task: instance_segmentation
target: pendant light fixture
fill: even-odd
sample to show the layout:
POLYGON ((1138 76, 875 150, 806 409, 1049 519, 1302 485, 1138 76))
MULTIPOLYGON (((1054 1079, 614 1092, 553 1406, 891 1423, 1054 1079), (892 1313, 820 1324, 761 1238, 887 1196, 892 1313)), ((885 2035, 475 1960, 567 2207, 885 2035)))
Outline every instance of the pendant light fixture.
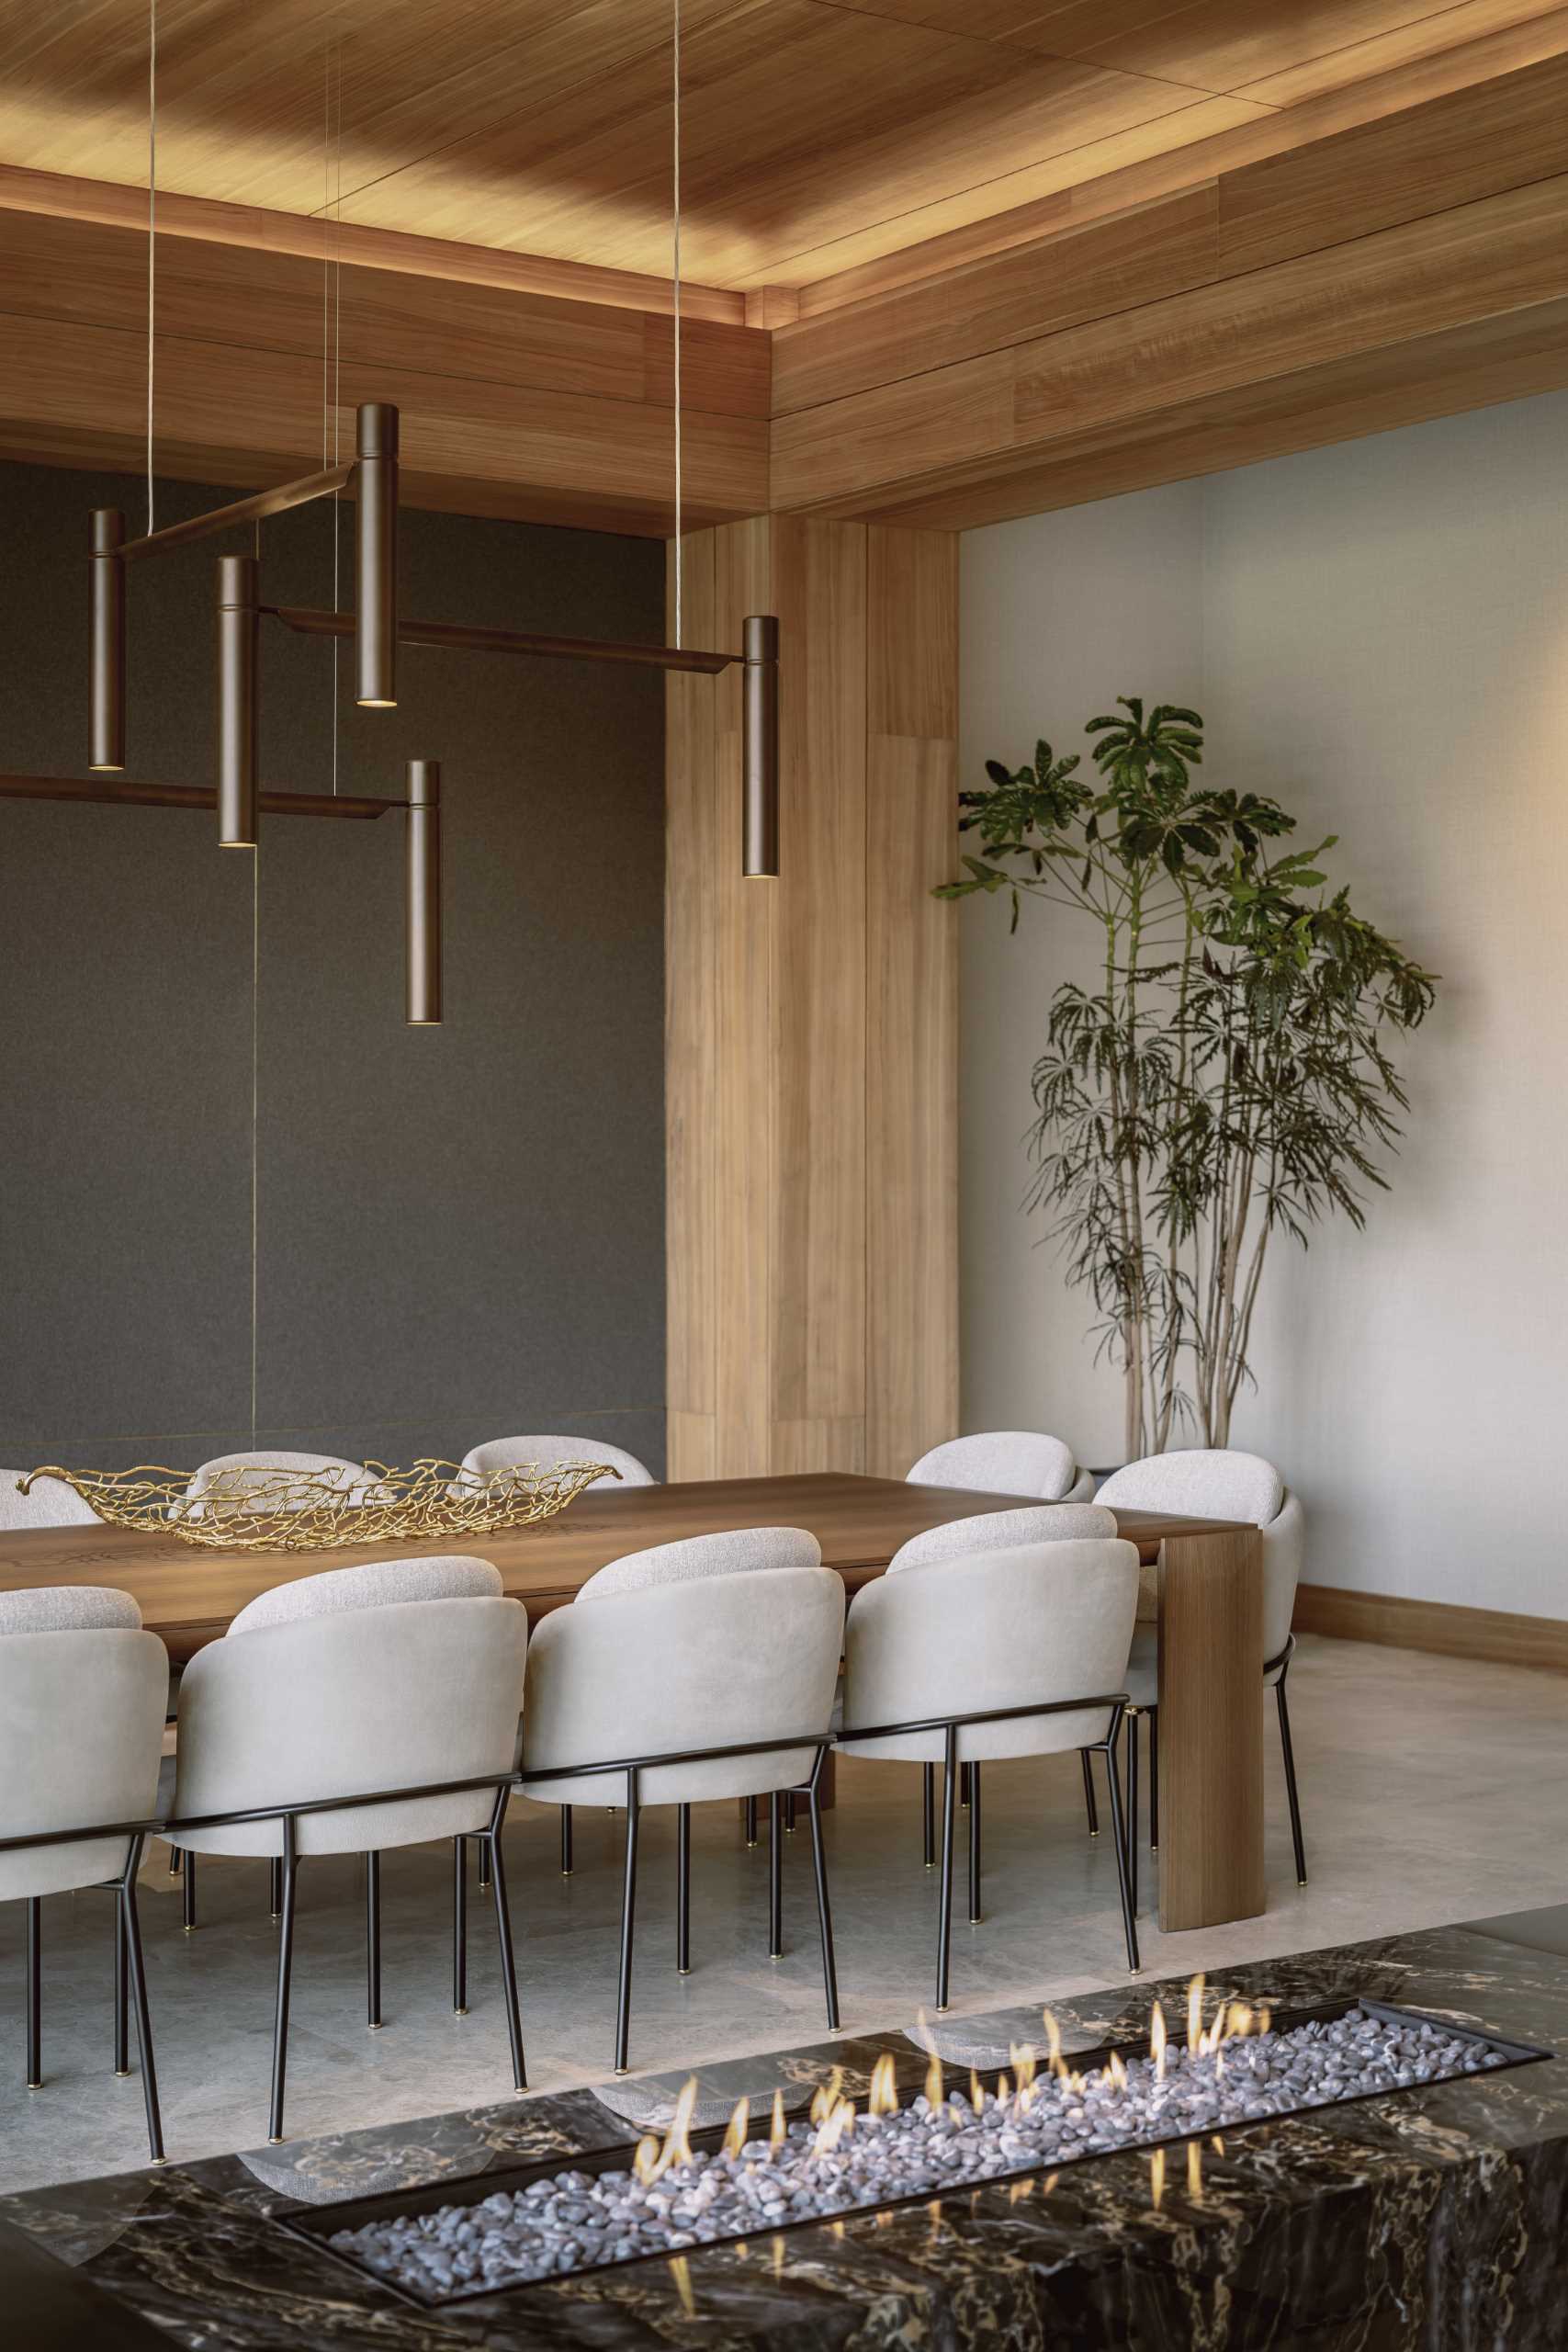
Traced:
POLYGON ((218 568, 219 699, 218 722, 218 809, 220 843, 224 847, 256 847, 258 707, 257 679, 260 616, 258 563, 253 555, 220 557, 218 568))
POLYGON ((778 620, 773 616, 750 616, 744 622, 742 674, 743 875, 747 877, 776 877, 779 872, 779 786, 778 620))
POLYGON ((389 707, 396 705, 398 465, 399 411, 386 402, 367 402, 358 407, 356 422, 356 702, 363 707, 389 707))
POLYGON ((90 545, 90 667, 89 767, 96 772, 118 772, 124 766, 126 626, 124 567, 120 551, 124 538, 124 514, 113 508, 92 511, 90 545))
POLYGON ((416 759, 407 763, 406 911, 406 1024, 433 1025, 442 1022, 442 975, 440 762, 416 759))

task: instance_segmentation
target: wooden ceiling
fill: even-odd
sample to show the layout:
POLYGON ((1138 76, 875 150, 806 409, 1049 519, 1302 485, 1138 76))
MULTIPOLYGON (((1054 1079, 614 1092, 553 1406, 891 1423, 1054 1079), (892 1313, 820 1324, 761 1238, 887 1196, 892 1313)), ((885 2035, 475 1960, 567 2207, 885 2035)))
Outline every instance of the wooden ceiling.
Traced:
MULTIPOLYGON (((684 0, 683 518, 692 526, 780 509, 963 528, 1568 383, 1568 6, 1514 0, 684 0)), ((673 343, 669 281, 670 0, 160 0, 155 463, 162 471, 250 487, 302 471, 344 434, 355 399, 394 399, 402 409, 407 495, 462 511, 663 535, 674 526, 673 343)), ((68 464, 130 466, 144 456, 148 317, 146 0, 0 0, 0 453, 68 464)))
MULTIPOLYGON (((717 289, 805 288, 807 311, 860 292, 859 278, 916 253, 920 270, 1039 228, 1066 193, 1137 174, 1150 195, 1553 52, 1568 40, 1564 9, 1530 0, 683 0, 684 269, 717 289)), ((159 0, 159 182, 168 195, 307 217, 330 210, 350 224, 604 270, 660 276, 670 267, 670 0, 159 0)), ((0 165, 140 188, 147 175, 147 0, 0 0, 0 165)))

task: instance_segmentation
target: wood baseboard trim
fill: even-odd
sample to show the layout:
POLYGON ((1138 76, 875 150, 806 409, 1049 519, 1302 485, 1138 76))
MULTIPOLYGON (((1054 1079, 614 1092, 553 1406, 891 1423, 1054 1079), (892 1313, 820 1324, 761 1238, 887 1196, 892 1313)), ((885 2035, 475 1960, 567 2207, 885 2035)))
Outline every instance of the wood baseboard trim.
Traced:
POLYGON ((1482 1662, 1525 1666, 1568 1675, 1568 1621, 1308 1584, 1298 1588, 1293 1623, 1296 1631, 1476 1659, 1482 1662))

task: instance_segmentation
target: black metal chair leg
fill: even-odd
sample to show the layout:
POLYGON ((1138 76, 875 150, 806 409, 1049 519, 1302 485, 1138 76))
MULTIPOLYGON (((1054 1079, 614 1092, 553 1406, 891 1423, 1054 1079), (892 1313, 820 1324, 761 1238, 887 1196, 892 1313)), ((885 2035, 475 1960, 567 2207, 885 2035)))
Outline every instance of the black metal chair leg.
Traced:
POLYGON ((1285 1687, 1285 1678, 1282 1670, 1275 1688, 1298 1885, 1304 1887, 1307 1883, 1306 1862, 1297 1781, 1285 1687))
POLYGON ((136 1873, 141 1862, 143 1841, 139 1836, 131 1840, 130 1851, 116 1898, 119 1937, 123 1943, 136 2016, 137 2036, 151 2161, 160 2166, 164 2161, 151 2024, 136 1898, 136 1873))
POLYGON ((180 1875, 182 1865, 181 1850, 176 1847, 171 1846, 169 1850, 168 1875, 174 1877, 180 1875))
POLYGON ((114 2014, 114 2071, 117 2077, 123 2078, 129 2075, 129 1998, 126 1937, 123 1911, 117 1894, 115 1915, 114 2014))
POLYGON ((922 1800, 923 1859, 925 1870, 934 1870, 936 1862, 935 1826, 935 1767, 928 1763, 922 1767, 922 1800))
POLYGON ((758 1840, 758 1809, 756 1796, 750 1796, 744 1800, 744 1817, 745 1843, 749 1849, 756 1847, 758 1840))
POLYGON ((1140 1966, 1135 1921, 1135 1907, 1131 1868, 1132 1840, 1129 1834, 1129 1824, 1123 1818, 1114 1730, 1105 1745, 1114 1845, 1116 1851, 1120 1894, 1129 1970, 1135 1974, 1140 1966))
POLYGON ((629 2016, 632 1969, 638 1816, 637 1775, 636 1769, 628 1770, 621 1944, 615 2043, 615 2074, 621 2076, 628 2073, 629 2016))
POLYGON ((297 1864, 294 1815, 284 1815, 282 1826, 284 1843, 280 1928, 268 2143, 275 2145, 282 2143, 290 1982, 296 1902, 297 1864))
POLYGON ((453 2010, 457 2017, 468 2015, 466 1994, 467 1946, 467 1839, 459 1837, 454 1839, 453 1917, 454 1933, 453 1954, 453 2010))
POLYGON ((1158 1850, 1158 1710, 1155 1708, 1147 1711, 1148 1736, 1149 1824, 1149 1843, 1151 1855, 1158 1850))
POLYGON ((499 1789, 491 1826, 486 1838, 490 1868, 514 2086, 520 2092, 526 2088, 525 2064, 520 2020, 514 1954, 505 1880, 502 1836, 508 1799, 507 1788, 499 1789))
POLYGON ((1127 1848, 1128 1879, 1133 1912, 1136 1916, 1138 1905, 1139 1771, 1139 1719, 1137 1711, 1130 1708, 1126 1716, 1126 1733, 1128 1783, 1125 1836, 1127 1848))
POLYGON ((42 2088, 41 2064, 41 1898, 35 1896, 27 1899, 26 1913, 27 1975, 27 2087, 29 2091, 42 2088))
POLYGON ((690 1805, 682 1803, 677 1810, 677 1972, 683 1977, 691 1973, 690 1951, 691 1810, 690 1805))
POLYGON ((1091 1759, 1091 1751, 1086 1748, 1080 1751, 1089 1837, 1097 1839, 1100 1834, 1098 1810, 1091 1759))
POLYGON ((197 1925, 196 1897, 197 1894, 197 1858, 193 1849, 184 1854, 183 1884, 183 1930, 186 1935, 195 1932, 197 1925))
POLYGON ((383 2023, 381 2010, 380 1855, 378 1850, 367 1852, 367 2026, 370 2030, 380 2030, 383 2023))
POLYGON ((828 2027, 830 2031, 838 2031, 840 2021, 836 1970, 828 1878, 818 1791, 818 1783, 826 1750, 818 1750, 807 1792, 812 1840, 815 1881, 822 1954, 824 1986, 828 2027))
POLYGON ((796 1827, 796 1815, 795 1793, 793 1789, 784 1792, 784 1824, 786 1834, 795 1835, 796 1827))
POLYGON ((269 1863, 269 1914, 275 1923, 280 1919, 282 1911, 282 1861, 277 1858, 272 1858, 269 1863))
POLYGON ((569 1804, 560 1807, 560 1872, 563 1877, 573 1874, 573 1825, 572 1807, 569 1804))
POLYGON ((966 1762, 959 1767, 959 1804, 965 1808, 969 1805, 970 1799, 970 1768, 966 1762))
POLYGON ((939 1912, 939 1942, 936 2007, 940 2015, 948 2009, 953 1869, 953 1844, 958 1772, 955 1727, 947 1727, 942 1812, 942 1863, 939 1912))
POLYGON ((770 1959, 776 1960, 783 1956, 782 1924, 782 1804, 780 1792, 775 1791, 769 1797, 770 1826, 769 1885, 769 1934, 768 1951, 770 1959))
POLYGON ((969 1826, 969 1924, 979 1924, 981 1920, 981 1767, 977 1761, 969 1766, 970 1811, 969 1826))
POLYGON ((489 1847, 481 1838, 478 1844, 477 1888, 480 1895, 489 1893, 491 1884, 489 1847))

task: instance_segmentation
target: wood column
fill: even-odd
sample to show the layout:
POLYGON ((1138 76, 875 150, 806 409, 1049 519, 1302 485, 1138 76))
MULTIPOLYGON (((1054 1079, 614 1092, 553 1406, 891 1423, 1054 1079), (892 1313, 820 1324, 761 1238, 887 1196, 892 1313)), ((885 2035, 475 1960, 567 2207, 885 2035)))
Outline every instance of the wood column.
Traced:
POLYGON ((775 881, 740 876, 739 675, 671 678, 668 707, 667 1043, 669 1476, 679 1479, 832 1469, 900 1475, 921 1450, 957 1430, 956 910, 929 894, 953 868, 957 678, 956 538, 952 535, 773 514, 694 534, 683 542, 684 641, 738 649, 746 615, 773 612, 781 625, 781 874, 775 881))

